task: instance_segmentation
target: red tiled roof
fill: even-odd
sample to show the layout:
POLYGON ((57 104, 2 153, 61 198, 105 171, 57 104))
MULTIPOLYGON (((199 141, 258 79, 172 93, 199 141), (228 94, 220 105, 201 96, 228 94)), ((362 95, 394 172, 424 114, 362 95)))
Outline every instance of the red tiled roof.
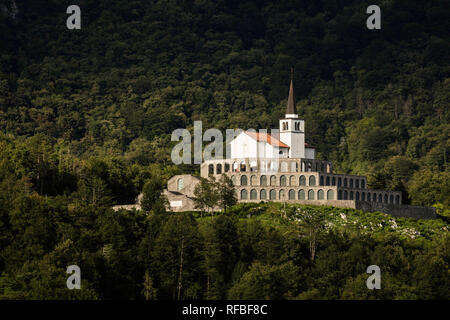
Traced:
POLYGON ((259 133, 247 131, 245 131, 246 134, 258 141, 261 141, 266 142, 274 146, 286 148, 289 148, 289 146, 280 141, 269 134, 265 133, 259 133))

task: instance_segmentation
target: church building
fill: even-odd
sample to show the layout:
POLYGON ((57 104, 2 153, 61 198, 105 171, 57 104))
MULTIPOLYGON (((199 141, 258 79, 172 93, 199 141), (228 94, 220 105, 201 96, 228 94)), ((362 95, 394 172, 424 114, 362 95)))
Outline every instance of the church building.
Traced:
MULTIPOLYGON (((222 174, 228 175, 235 185, 238 202, 264 202, 269 201, 317 205, 323 205, 364 210, 369 212, 378 211, 398 216, 426 218, 435 218, 434 208, 402 205, 402 194, 398 191, 372 190, 367 188, 367 178, 363 176, 334 173, 331 161, 316 159, 316 153, 315 148, 307 143, 305 121, 299 118, 296 109, 293 81, 291 78, 287 105, 284 117, 279 120, 279 129, 277 133, 243 131, 230 142, 231 154, 230 158, 217 160, 205 160, 200 167, 200 176, 206 178, 214 175, 218 180, 222 174)), ((195 185, 201 181, 196 177, 189 175, 178 175, 171 178, 164 193, 169 201, 171 211, 191 211, 195 210, 193 201, 195 185)))

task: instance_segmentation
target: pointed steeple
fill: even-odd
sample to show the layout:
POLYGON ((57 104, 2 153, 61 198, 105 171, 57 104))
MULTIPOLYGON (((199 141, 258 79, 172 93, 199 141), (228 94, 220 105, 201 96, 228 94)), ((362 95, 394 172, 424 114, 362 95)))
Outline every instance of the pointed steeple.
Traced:
POLYGON ((293 81, 293 68, 291 68, 291 76, 289 94, 288 101, 286 110, 286 114, 297 114, 296 110, 296 106, 294 94, 293 81))

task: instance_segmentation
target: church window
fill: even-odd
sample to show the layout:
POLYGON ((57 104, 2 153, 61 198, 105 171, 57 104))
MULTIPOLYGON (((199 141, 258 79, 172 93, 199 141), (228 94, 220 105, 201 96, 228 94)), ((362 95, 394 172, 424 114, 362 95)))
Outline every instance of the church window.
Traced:
POLYGON ((309 179, 309 186, 315 186, 316 182, 316 180, 315 176, 310 176, 309 179))
POLYGON ((359 188, 359 179, 355 179, 355 188, 359 188))
POLYGON ((299 181, 299 185, 304 186, 306 185, 306 177, 303 175, 301 175, 299 181))
POLYGON ((271 176, 270 179, 270 185, 272 186, 276 186, 276 177, 275 176, 271 176))
POLYGON ((361 188, 364 189, 365 187, 365 180, 361 180, 361 188))
POLYGON ((388 196, 386 193, 384 196, 384 202, 387 203, 388 203, 388 196))
POLYGON ((257 177, 254 175, 252 175, 250 179, 250 185, 255 186, 257 185, 257 177))
POLYGON ((284 190, 280 190, 279 193, 279 199, 281 200, 285 200, 285 195, 284 190))
POLYGON ((276 191, 273 189, 271 189, 269 194, 270 200, 276 200, 276 191))
POLYGON ((318 200, 324 200, 324 192, 321 188, 319 191, 318 189, 318 193, 317 197, 318 195, 318 200))
POLYGON ((257 191, 254 189, 252 189, 250 193, 250 200, 256 200, 257 198, 257 191))
POLYGON ((216 174, 221 174, 222 172, 222 164, 217 164, 216 169, 216 174))
POLYGON ((264 175, 263 174, 260 178, 260 185, 263 186, 267 186, 267 177, 264 175))
POLYGON ((289 189, 289 200, 295 200, 295 192, 292 188, 290 191, 289 189))
POLYGON ((286 178, 283 174, 281 177, 280 175, 280 186, 286 186, 286 178))
POLYGON ((327 200, 333 200, 334 198, 334 194, 333 190, 329 189, 331 190, 328 190, 327 195, 327 200))
POLYGON ((260 192, 260 200, 265 200, 267 199, 266 190, 262 189, 260 192))
POLYGON ((233 183, 233 185, 236 185, 236 176, 232 175, 234 176, 231 176, 231 179, 233 183))
POLYGON ((380 202, 381 204, 382 200, 382 194, 379 194, 378 198, 378 202, 380 202))
POLYGON ((241 178, 241 186, 247 186, 248 180, 247 182, 247 177, 246 175, 242 175, 241 178))
POLYGON ((302 188, 300 191, 299 189, 298 195, 298 199, 301 200, 305 200, 305 192, 302 188))
POLYGON ((311 188, 308 192, 308 200, 314 200, 314 192, 311 188))
POLYGON ((215 165, 211 164, 209 165, 208 166, 208 174, 210 175, 214 174, 214 166, 215 165))
POLYGON ((181 178, 177 180, 177 189, 179 192, 182 188, 183 190, 184 184, 184 182, 182 178, 181 178))
POLYGON ((242 191, 241 189, 241 200, 247 200, 248 194, 247 195, 247 190, 243 189, 242 191))
POLYGON ((245 162, 242 162, 240 165, 240 171, 242 172, 246 172, 246 166, 245 162))
POLYGON ((224 168, 224 172, 229 172, 230 170, 230 164, 229 163, 225 163, 224 168))

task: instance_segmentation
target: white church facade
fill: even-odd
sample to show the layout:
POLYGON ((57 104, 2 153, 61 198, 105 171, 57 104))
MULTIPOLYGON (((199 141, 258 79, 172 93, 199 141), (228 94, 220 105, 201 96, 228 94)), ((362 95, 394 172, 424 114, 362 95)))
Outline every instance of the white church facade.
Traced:
MULTIPOLYGON (((206 178, 213 175, 218 179, 223 174, 228 175, 235 185, 238 202, 262 202, 269 201, 318 205, 327 205, 339 207, 360 209, 366 211, 379 211, 399 216, 429 218, 435 218, 434 208, 430 208, 402 205, 402 194, 398 191, 372 190, 367 188, 367 180, 365 176, 338 174, 333 172, 333 164, 329 161, 316 159, 315 148, 305 142, 305 121, 299 118, 296 111, 293 83, 291 78, 288 101, 285 115, 279 122, 279 134, 261 132, 243 131, 230 142, 231 153, 229 158, 218 160, 208 160, 203 162, 200 167, 200 176, 206 178)), ((169 201, 171 211, 195 211, 193 200, 193 189, 200 179, 189 175, 179 175, 171 178, 164 193, 169 201)))

